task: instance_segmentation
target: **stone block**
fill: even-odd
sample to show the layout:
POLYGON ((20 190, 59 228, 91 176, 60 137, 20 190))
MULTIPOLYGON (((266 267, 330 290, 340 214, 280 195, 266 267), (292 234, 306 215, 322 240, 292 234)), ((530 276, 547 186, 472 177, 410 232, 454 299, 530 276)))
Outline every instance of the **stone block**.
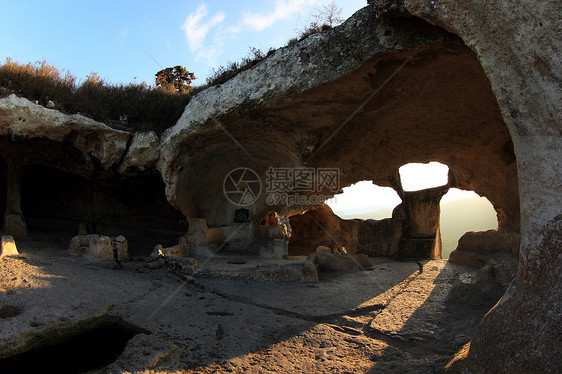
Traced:
POLYGON ((14 238, 13 237, 8 235, 3 235, 1 241, 1 248, 0 257, 10 256, 14 256, 19 255, 14 238))
POLYGON ((77 235, 72 238, 69 245, 69 251, 73 253, 82 254, 86 254, 88 251, 90 243, 90 236, 92 235, 77 235))
POLYGON ((110 237, 99 235, 90 235, 89 248, 87 254, 98 259, 110 260, 114 259, 113 252, 112 242, 110 237))
POLYGON ((85 254, 97 259, 108 260, 114 260, 113 247, 118 251, 119 260, 128 260, 128 243, 126 238, 121 235, 112 239, 111 237, 95 234, 90 234, 88 235, 78 235, 72 238, 69 246, 69 250, 74 253, 85 254))
POLYGON ((118 258, 120 261, 123 260, 127 260, 129 259, 128 248, 128 242, 126 238, 122 235, 120 235, 112 239, 112 243, 113 247, 117 250, 118 254, 118 258))

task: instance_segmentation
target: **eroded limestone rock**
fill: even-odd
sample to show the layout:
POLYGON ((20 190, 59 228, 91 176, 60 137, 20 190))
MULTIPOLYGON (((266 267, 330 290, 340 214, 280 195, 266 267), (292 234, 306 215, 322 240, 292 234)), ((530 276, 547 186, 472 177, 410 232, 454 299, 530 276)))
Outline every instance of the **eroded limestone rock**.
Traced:
POLYGON ((236 223, 228 225, 212 227, 207 226, 207 220, 199 218, 189 218, 189 229, 185 239, 185 244, 189 249, 189 254, 196 256, 210 256, 220 252, 229 254, 236 253, 242 253, 248 255, 258 255, 268 258, 285 258, 288 254, 288 242, 290 234, 290 227, 288 222, 272 226, 255 225, 251 223, 236 223))
MULTIPOLYGON (((318 196, 330 197, 344 187, 361 180, 371 180, 377 185, 394 187, 393 175, 399 167, 410 162, 438 161, 451 166, 451 187, 473 190, 489 199, 498 213, 500 228, 519 229, 519 211, 516 161, 510 136, 488 81, 474 52, 453 35, 412 17, 398 20, 379 18, 371 8, 364 8, 343 25, 328 32, 312 36, 295 45, 281 49, 249 70, 242 72, 225 84, 205 90, 194 97, 175 126, 164 133, 158 167, 165 181, 168 200, 186 216, 204 218, 207 228, 198 235, 212 253, 210 239, 222 241, 236 233, 225 249, 237 247, 242 250, 256 242, 257 224, 273 210, 280 216, 292 216, 321 206, 318 196), (300 197, 312 198, 303 202, 287 203, 277 201, 268 189, 270 168, 339 169, 339 187, 333 190, 299 191, 300 197), (224 182, 231 171, 243 167, 251 169, 260 180, 262 188, 248 212, 253 228, 234 230, 233 218, 240 207, 227 200, 224 182)), ((351 224, 337 240, 352 253, 358 251, 357 236, 365 238, 365 254, 396 255, 401 228, 393 222, 351 224)), ((429 221, 413 218, 408 229, 413 232, 409 240, 404 236, 402 250, 404 256, 437 258, 440 251, 439 240, 432 220, 429 229, 419 226, 429 221), (418 249, 419 241, 427 242, 418 249)), ((311 243, 310 252, 318 245, 334 246, 330 241, 311 243)), ((289 190, 280 192, 296 197, 297 193, 289 190)))
POLYGON ((496 230, 490 230, 482 232, 466 232, 459 240, 457 248, 450 254, 449 261, 461 264, 474 265, 480 266, 485 263, 492 253, 501 252, 517 256, 519 250, 520 236, 518 233, 508 232, 496 230))
POLYGON ((4 235, 1 239, 0 257, 10 256, 14 256, 19 255, 15 241, 13 237, 8 235, 4 235))
POLYGON ((121 173, 125 173, 127 170, 134 169, 143 171, 152 167, 157 161, 159 157, 159 148, 160 144, 159 139, 155 132, 151 131, 149 132, 141 133, 137 133, 133 136, 124 159, 119 168, 121 173))
POLYGON ((4 216, 4 226, 3 230, 8 233, 12 234, 13 236, 20 237, 24 237, 28 235, 27 226, 24 219, 22 214, 11 214, 9 213, 4 216))
POLYGON ((131 339, 127 344, 124 351, 119 357, 117 361, 113 363, 106 369, 107 373, 115 374, 130 371, 142 372, 144 370, 150 370, 160 365, 163 361, 171 359, 173 356, 177 361, 181 349, 170 341, 152 335, 142 334, 138 334, 131 339))
MULTIPOLYGON (((188 217, 203 217, 206 227, 200 238, 206 245, 207 237, 224 238, 236 209, 223 196, 223 179, 234 167, 251 166, 264 181, 268 167, 339 167, 342 187, 366 178, 382 186, 392 185, 393 171, 407 162, 439 161, 450 165, 456 187, 473 190, 489 199, 498 213, 500 230, 521 232, 519 274, 499 304, 484 318, 458 370, 466 372, 515 372, 526 371, 559 372, 562 365, 558 354, 560 309, 562 291, 560 190, 562 150, 559 109, 562 96, 559 85, 562 70, 558 53, 562 48, 558 32, 560 5, 558 1, 504 0, 481 2, 406 0, 374 2, 378 13, 365 8, 340 27, 287 47, 221 86, 213 87, 195 96, 176 126, 164 134, 158 166, 165 181, 168 200, 188 217), (231 143, 234 136, 243 147, 231 143)), ((58 168, 80 165, 87 170, 112 168, 124 154, 128 134, 117 133, 81 116, 65 116, 11 96, 0 100, 1 155, 16 154, 23 141, 48 139, 77 151, 78 162, 64 158, 66 148, 47 161, 43 154, 26 153, 28 161, 58 162, 58 168)), ((263 193, 253 205, 252 218, 257 222, 272 209, 282 214, 292 214, 314 208, 315 204, 271 206, 263 193)), ((247 233, 244 229, 237 244, 246 244, 247 233)))
POLYGON ((359 228, 362 224, 360 220, 344 220, 335 215, 328 205, 324 205, 316 209, 311 210, 303 214, 291 216, 290 219, 292 231, 292 235, 290 239, 290 254, 295 255, 307 255, 316 252, 317 247, 322 247, 330 253, 334 252, 342 247, 346 247, 352 253, 360 252, 361 245, 359 242, 359 228))
MULTIPOLYGON (((281 49, 268 58, 224 84, 201 92, 192 99, 178 123, 163 135, 161 156, 158 165, 165 181, 168 200, 186 215, 205 218, 210 226, 228 225, 236 208, 224 197, 223 182, 229 171, 242 166, 249 167, 261 178, 264 190, 253 205, 252 219, 258 221, 273 209, 281 215, 289 215, 313 208, 315 204, 303 206, 269 205, 265 185, 268 167, 339 167, 342 187, 364 179, 374 179, 379 186, 390 186, 389 179, 395 169, 410 161, 440 160, 454 164, 459 184, 468 186, 477 178, 479 191, 505 212, 500 215, 505 224, 517 223, 517 195, 513 161, 506 171, 491 177, 503 180, 498 183, 481 169, 481 165, 497 165, 497 169, 507 168, 505 162, 496 158, 510 139, 485 78, 474 55, 453 36, 421 22, 394 24, 379 20, 369 8, 364 8, 342 26, 329 32, 315 35, 293 46, 281 49), (401 72, 389 83, 385 83, 385 95, 375 95, 359 113, 338 144, 331 135, 397 69, 401 72), (496 191, 499 186, 515 191, 514 202, 507 200, 510 195, 496 191), (226 135, 224 129, 243 146, 243 151, 226 135), (484 121, 492 124, 484 129, 473 125, 484 121), (427 100, 449 109, 443 112, 427 100), (377 126, 371 126, 373 118, 377 118, 377 126), (206 145, 213 139, 212 150, 206 145), (467 110, 478 106, 479 111, 467 110), (203 154, 197 149, 208 149, 203 154)), ((509 147, 507 146, 505 159, 509 164, 509 147)))
MULTIPOLYGON (((21 142, 28 139, 47 139, 59 142, 71 143, 82 155, 85 161, 98 163, 103 169, 107 169, 118 164, 121 160, 126 150, 130 134, 124 131, 115 130, 104 124, 78 114, 68 115, 53 109, 49 109, 12 94, 7 97, 0 99, 0 137, 4 137, 21 142)), ((48 159, 49 154, 40 154, 43 160, 48 159)), ((88 167, 87 163, 82 167, 88 167)))

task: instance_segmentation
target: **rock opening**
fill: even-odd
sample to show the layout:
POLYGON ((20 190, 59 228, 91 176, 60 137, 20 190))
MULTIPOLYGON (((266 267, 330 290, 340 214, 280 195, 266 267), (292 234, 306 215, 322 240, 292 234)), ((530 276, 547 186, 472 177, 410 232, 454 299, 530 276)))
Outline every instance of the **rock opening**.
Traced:
POLYGON ((26 166, 22 186, 22 210, 29 230, 43 232, 58 232, 74 236, 80 224, 84 224, 88 232, 112 236, 124 235, 128 238, 133 255, 147 255, 157 242, 167 246, 176 244, 177 238, 187 231, 187 223, 185 218, 171 207, 165 198, 163 182, 156 173, 129 177, 105 177, 91 180, 59 169, 38 165, 26 166))
POLYGON ((382 187, 375 184, 369 180, 364 181, 360 181, 342 189, 343 193, 338 194, 326 202, 332 209, 336 215, 343 219, 374 219, 378 220, 392 217, 392 210, 403 201, 392 187, 382 187))
POLYGON ((40 347, 0 361, 0 373, 51 373, 64 374, 83 373, 101 369, 112 363, 120 356, 129 340, 139 333, 146 333, 146 331, 119 321, 101 323, 94 327, 78 333, 74 332, 72 329, 64 333, 58 333, 50 339, 47 335, 44 339, 40 347))
POLYGON ((440 226, 442 241, 442 258, 449 258, 450 253, 456 249, 460 238, 465 234, 469 232, 480 232, 490 230, 496 230, 498 227, 497 214, 489 200, 485 197, 481 197, 472 191, 465 191, 453 188, 441 198, 440 209, 440 226))
POLYGON ((409 163, 399 168, 400 179, 402 187, 404 191, 416 191, 424 189, 433 188, 447 185, 449 182, 448 178, 449 168, 448 166, 438 162, 430 162, 425 164, 419 163, 409 163))

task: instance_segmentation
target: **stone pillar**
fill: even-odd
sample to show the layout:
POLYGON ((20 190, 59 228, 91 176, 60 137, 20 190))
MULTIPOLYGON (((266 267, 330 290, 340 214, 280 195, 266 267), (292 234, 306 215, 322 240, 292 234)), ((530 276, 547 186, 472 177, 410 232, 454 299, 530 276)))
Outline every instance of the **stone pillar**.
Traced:
POLYGON ((406 218, 404 223, 403 232, 398 245, 398 255, 401 257, 414 258, 430 258, 432 259, 441 258, 440 212, 440 201, 443 195, 449 190, 449 185, 441 187, 411 192, 402 192, 401 197, 403 201, 402 205, 406 218))
POLYGON ((25 167, 19 163, 12 160, 7 160, 7 185, 6 208, 4 219, 4 226, 3 231, 8 234, 17 237, 23 237, 27 236, 27 228, 21 207, 21 190, 25 167))

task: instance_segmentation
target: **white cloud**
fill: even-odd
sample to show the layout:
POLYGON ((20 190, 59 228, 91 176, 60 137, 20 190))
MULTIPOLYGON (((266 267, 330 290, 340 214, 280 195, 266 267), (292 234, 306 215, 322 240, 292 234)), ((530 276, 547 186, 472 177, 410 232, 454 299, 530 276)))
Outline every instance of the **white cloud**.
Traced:
POLYGON ((320 0, 276 0, 274 10, 264 14, 249 12, 245 12, 241 24, 255 31, 260 31, 274 24, 275 22, 286 19, 304 9, 320 3, 320 0))
POLYGON ((201 4, 196 10, 195 12, 189 14, 181 28, 185 32, 185 36, 191 50, 196 51, 202 48, 204 40, 211 29, 222 23, 227 16, 222 12, 216 12, 211 18, 211 19, 205 22, 204 20, 207 16, 208 13, 206 4, 201 4))
POLYGON ((195 11, 189 14, 181 27, 185 34, 185 37, 191 51, 195 53, 195 61, 205 61, 208 66, 216 66, 218 58, 223 52, 226 40, 236 38, 238 34, 248 30, 259 31, 266 29, 278 21, 286 19, 301 11, 308 9, 320 3, 322 0, 274 0, 274 9, 269 12, 261 14, 253 12, 243 12, 242 17, 235 25, 226 25, 222 22, 227 18, 224 12, 216 12, 213 16, 209 16, 208 7, 204 4, 199 5, 195 11))

